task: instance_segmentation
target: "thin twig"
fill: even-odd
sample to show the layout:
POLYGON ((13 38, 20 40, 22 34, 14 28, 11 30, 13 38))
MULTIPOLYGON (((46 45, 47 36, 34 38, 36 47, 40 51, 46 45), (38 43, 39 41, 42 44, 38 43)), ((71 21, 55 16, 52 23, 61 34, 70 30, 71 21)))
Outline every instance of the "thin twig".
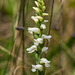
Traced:
POLYGON ((22 43, 20 39, 19 49, 18 47, 16 57, 16 61, 15 68, 17 66, 17 62, 19 62, 18 58, 20 50, 22 49, 20 49, 21 47, 21 43, 22 43))
MULTIPOLYGON (((0 45, 0 50, 1 50, 9 54, 10 55, 11 55, 16 58, 16 55, 14 55, 9 51, 11 50, 8 50, 5 48, 1 46, 0 45)), ((21 57, 18 57, 20 61, 22 60, 21 57)))
MULTIPOLYGON (((52 23, 53 13, 54 4, 54 0, 52 0, 52 4, 51 11, 50 22, 48 31, 48 35, 50 35, 52 23)), ((48 48, 48 40, 44 41, 46 42, 45 44, 48 48)), ((43 53, 43 57, 46 57, 46 55, 47 54, 43 53)))
MULTIPOLYGON (((50 22, 49 26, 48 35, 50 35, 51 31, 52 22, 53 16, 53 12, 54 4, 54 0, 52 0, 52 4, 51 11, 50 22)), ((46 45, 48 48, 48 40, 46 40, 46 45)), ((43 57, 46 57, 46 54, 44 52, 43 57)), ((46 71, 45 72, 46 74, 46 71)))
MULTIPOLYGON (((13 56, 13 54, 9 51, 11 50, 8 50, 5 48, 1 46, 0 45, 0 50, 1 50, 12 56, 14 57, 14 58, 18 57, 15 55, 13 56)), ((20 57, 17 58, 21 61, 22 61, 22 58, 20 57)), ((31 63, 24 61, 29 65, 31 65, 31 63)))
POLYGON ((59 22, 61 17, 60 17, 62 10, 61 11, 64 1, 65 0, 63 0, 60 5, 58 11, 54 16, 56 19, 56 23, 54 18, 54 21, 53 26, 54 24, 53 28, 56 28, 54 29, 59 30, 55 27, 57 26, 59 22), (57 15, 57 19, 56 17, 57 15))
MULTIPOLYGON (((25 17, 26 17, 28 9, 29 0, 27 0, 26 8, 25 17)), ((20 50, 21 44, 22 43, 21 41, 18 49, 19 50, 20 50)), ((18 50, 17 57, 18 57, 19 52, 18 50)), ((16 59, 17 61, 17 58, 16 59)))
POLYGON ((26 10, 25 17, 26 17, 28 9, 29 1, 30 0, 27 0, 26 10))
MULTIPOLYGON (((25 60, 24 57, 25 52, 24 49, 25 48, 24 41, 25 43, 24 34, 24 29, 22 32, 22 64, 23 74, 22 75, 26 74, 25 73, 24 68, 23 67, 25 62, 23 61, 25 60)), ((25 26, 25 9, 24 11, 25 5, 25 0, 23 0, 23 29, 25 26)))
MULTIPOLYGON (((15 40, 13 48, 13 53, 12 51, 13 57, 15 54, 15 50, 16 40, 18 36, 18 33, 20 32, 16 31, 15 32, 15 40)), ((20 0, 19 1, 19 5, 18 6, 19 8, 18 9, 17 18, 15 26, 16 28, 17 26, 19 22, 18 23, 20 14, 19 12, 20 10, 20 4, 21 6, 20 1, 20 0)), ((13 69, 13 64, 14 56, 13 58, 12 56, 11 64, 10 75, 12 75, 13 69)))
POLYGON ((53 12, 54 4, 54 0, 52 0, 52 6, 51 11, 50 22, 49 28, 48 35, 50 35, 52 22, 53 16, 53 12))
MULTIPOLYGON (((63 46, 62 48, 63 42, 63 4, 62 4, 61 9, 61 21, 60 32, 60 36, 61 42, 60 51, 61 49, 60 58, 60 67, 62 70, 62 66, 63 58, 62 60, 63 50, 63 46)), ((61 71, 61 75, 63 75, 63 71, 61 71)), ((61 0, 61 4, 62 3, 64 3, 62 1, 64 0, 61 0)))
MULTIPOLYGON (((50 35, 51 31, 52 22, 53 16, 53 12, 54 4, 54 0, 52 0, 52 6, 51 11, 50 22, 48 31, 48 35, 50 35)), ((46 46, 48 46, 48 41, 47 39, 46 46)))
POLYGON ((55 75, 59 73, 65 69, 63 68, 62 68, 58 70, 52 74, 50 75, 55 75))
POLYGON ((27 70, 29 68, 25 66, 17 66, 14 71, 14 75, 16 75, 16 74, 18 70, 23 68, 27 70))
POLYGON ((1 50, 9 54, 10 56, 11 52, 10 51, 1 46, 0 45, 0 50, 1 50))

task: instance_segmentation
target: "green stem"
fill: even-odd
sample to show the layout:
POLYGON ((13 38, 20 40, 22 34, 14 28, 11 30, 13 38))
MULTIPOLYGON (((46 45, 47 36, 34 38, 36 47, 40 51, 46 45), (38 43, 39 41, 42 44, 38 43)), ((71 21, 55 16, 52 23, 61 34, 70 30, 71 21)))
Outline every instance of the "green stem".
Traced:
POLYGON ((37 64, 41 63, 40 62, 40 57, 39 53, 35 53, 36 63, 37 64))
POLYGON ((41 71, 38 71, 38 75, 44 75, 45 74, 45 70, 41 71))
MULTIPOLYGON (((40 60, 41 54, 40 54, 37 52, 36 54, 35 52, 36 64, 40 64, 40 60)), ((37 75, 44 75, 45 71, 45 69, 42 71, 37 70, 37 75)))

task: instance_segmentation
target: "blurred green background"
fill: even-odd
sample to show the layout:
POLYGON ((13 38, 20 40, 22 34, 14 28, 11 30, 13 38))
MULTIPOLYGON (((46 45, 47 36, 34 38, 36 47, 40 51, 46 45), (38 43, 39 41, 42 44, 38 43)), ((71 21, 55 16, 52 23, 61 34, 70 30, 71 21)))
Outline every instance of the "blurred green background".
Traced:
MULTIPOLYGON (((52 38, 51 39, 51 40, 49 44, 49 48, 47 56, 46 54, 47 59, 51 61, 51 67, 46 69, 46 74, 44 75, 75 75, 75 0, 64 0, 63 7, 60 11, 61 4, 61 0, 55 0, 54 7, 53 17, 51 33, 52 38), (63 17, 62 19, 61 10, 63 10, 63 17)), ((17 20, 17 15, 19 4, 19 0, 0 0, 0 75, 10 75, 11 66, 12 67, 14 68, 13 73, 16 69, 16 74, 12 74, 15 75, 21 75, 22 69, 21 70, 22 60, 22 49, 20 48, 21 44, 21 32, 18 32, 15 28, 17 20), (15 49, 14 56, 15 57, 13 61, 14 61, 13 66, 11 65, 12 57, 12 52, 14 45, 15 45, 15 49), (15 38, 17 34, 18 33, 19 33, 17 37, 18 38, 15 38), (15 44, 13 43, 15 42, 15 44), (16 40, 16 43, 15 41, 16 40)), ((34 1, 36 0, 29 0, 29 2, 25 4, 26 8, 25 7, 26 12, 25 19, 25 48, 30 47, 33 43, 33 39, 32 35, 28 34, 27 29, 29 27, 33 27, 35 25, 33 21, 32 19, 31 21, 31 15, 32 17, 35 13, 32 7, 35 6, 34 1)), ((26 75, 36 75, 36 73, 32 73, 31 70, 31 65, 34 64, 35 64, 35 59, 33 54, 28 54, 26 51, 25 53, 25 66, 26 72, 25 70, 26 75)), ((45 11, 46 12, 51 13, 51 8, 52 0, 44 0, 47 8, 45 11)), ((42 32, 48 34, 48 28, 50 23, 46 23, 47 27, 47 29, 42 32)), ((19 24, 20 25, 22 25, 22 17, 20 17, 19 24)), ((45 19, 50 19, 50 14, 47 18, 46 16, 45 19)))

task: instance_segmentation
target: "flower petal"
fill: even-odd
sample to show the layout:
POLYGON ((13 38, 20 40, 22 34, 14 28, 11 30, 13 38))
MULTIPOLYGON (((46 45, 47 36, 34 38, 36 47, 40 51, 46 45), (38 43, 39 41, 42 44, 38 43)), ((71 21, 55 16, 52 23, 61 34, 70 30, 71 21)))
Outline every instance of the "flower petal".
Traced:
POLYGON ((48 47, 43 47, 42 49, 42 53, 43 52, 47 53, 48 47))

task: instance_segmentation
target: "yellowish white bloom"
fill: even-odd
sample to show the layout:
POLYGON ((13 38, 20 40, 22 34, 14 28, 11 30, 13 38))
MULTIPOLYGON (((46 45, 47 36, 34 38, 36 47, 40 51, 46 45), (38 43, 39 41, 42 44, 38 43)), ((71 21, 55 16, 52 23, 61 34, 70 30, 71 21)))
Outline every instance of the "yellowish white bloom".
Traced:
POLYGON ((25 49, 29 52, 27 53, 34 53, 32 52, 37 51, 37 47, 38 46, 35 45, 31 46, 32 47, 25 49))
POLYGON ((42 13, 43 16, 48 16, 50 14, 46 13, 42 13))
POLYGON ((40 62, 41 64, 45 64, 45 67, 50 67, 50 61, 49 61, 45 58, 41 58, 40 62))
POLYGON ((42 49, 42 53, 43 52, 47 53, 48 47, 43 47, 42 49))
POLYGON ((35 17, 41 21, 43 20, 43 17, 39 16, 37 16, 35 17))
POLYGON ((39 4, 36 0, 35 3, 38 7, 39 5, 39 4))
POLYGON ((43 39, 41 38, 37 38, 39 39, 34 39, 34 45, 44 44, 43 43, 43 39))
POLYGON ((47 6, 43 6, 42 8, 44 12, 46 8, 46 7, 47 6))
POLYGON ((29 26, 28 28, 28 32, 31 34, 35 33, 38 34, 40 33, 40 29, 36 27, 30 28, 29 26))
POLYGON ((46 26, 43 24, 41 24, 40 29, 46 29, 46 26))
POLYGON ((37 23, 39 20, 34 16, 32 16, 31 19, 32 19, 37 23))
POLYGON ((42 37, 44 39, 48 39, 50 42, 50 38, 53 36, 43 34, 42 37))
POLYGON ((32 65, 32 70, 31 68, 32 72, 35 72, 37 70, 42 71, 43 70, 43 66, 39 64, 37 65, 32 65))
POLYGON ((45 2, 44 4, 44 1, 41 1, 41 2, 44 7, 45 2))
POLYGON ((43 19, 43 17, 39 16, 32 16, 31 18, 36 22, 40 21, 38 20, 42 21, 43 19))
POLYGON ((40 11, 41 10, 37 7, 33 7, 33 8, 38 14, 40 11))

